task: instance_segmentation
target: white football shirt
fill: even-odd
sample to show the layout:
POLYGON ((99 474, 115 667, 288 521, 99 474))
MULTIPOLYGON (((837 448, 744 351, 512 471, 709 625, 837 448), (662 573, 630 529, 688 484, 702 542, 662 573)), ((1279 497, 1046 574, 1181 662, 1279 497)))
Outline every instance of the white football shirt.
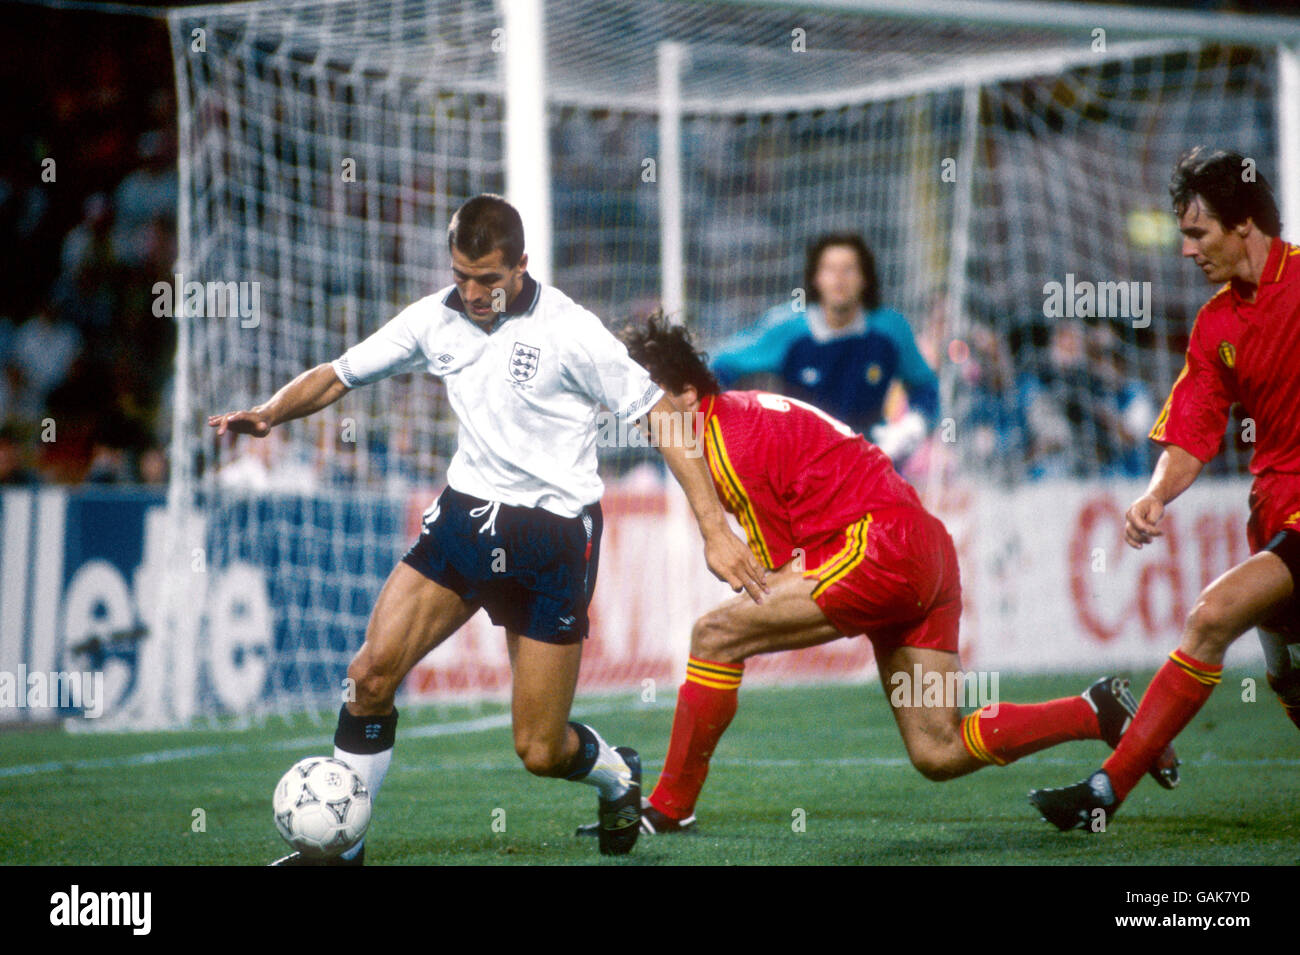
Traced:
POLYGON ((410 305, 373 334, 331 363, 340 380, 350 388, 421 368, 444 380, 459 425, 458 446, 447 473, 447 483, 460 493, 513 506, 539 507, 565 517, 577 517, 582 508, 599 500, 604 488, 597 474, 597 412, 602 406, 622 419, 635 419, 646 413, 664 394, 597 317, 552 287, 540 285, 525 273, 523 289, 487 333, 467 316, 454 284, 410 305))

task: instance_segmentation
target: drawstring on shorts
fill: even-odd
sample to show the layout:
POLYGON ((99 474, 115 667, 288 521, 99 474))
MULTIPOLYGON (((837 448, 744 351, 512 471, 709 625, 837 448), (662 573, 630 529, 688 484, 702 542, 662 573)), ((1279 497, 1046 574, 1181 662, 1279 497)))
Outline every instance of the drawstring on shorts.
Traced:
POLYGON ((475 518, 490 514, 487 521, 480 527, 479 532, 481 534, 489 530, 491 536, 496 536, 495 522, 501 505, 500 501, 493 501, 478 507, 474 508, 469 511, 469 516, 475 518))

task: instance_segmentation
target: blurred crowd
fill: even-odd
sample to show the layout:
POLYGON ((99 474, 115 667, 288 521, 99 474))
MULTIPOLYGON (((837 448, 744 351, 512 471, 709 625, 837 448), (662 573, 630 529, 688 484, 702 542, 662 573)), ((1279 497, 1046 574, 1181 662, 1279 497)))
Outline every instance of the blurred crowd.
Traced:
POLYGON ((0 470, 0 483, 165 483, 167 476, 168 393, 175 338, 173 322, 153 316, 153 284, 170 276, 175 255, 177 188, 173 77, 164 29, 152 20, 82 15, 74 26, 63 14, 10 9, 4 15, 25 42, 7 43, 3 65, 7 94, 0 103, 0 245, 0 470))
MULTIPOLYGON (((958 381, 951 415, 967 433, 958 448, 961 467, 1010 484, 1019 480, 1092 477, 1142 479, 1149 475, 1161 448, 1147 439, 1173 381, 1148 382, 1152 343, 1125 341, 1119 332, 1125 326, 1102 320, 1055 319, 1049 324, 1026 324, 1006 335, 987 322, 974 322, 969 328, 957 369, 958 381)), ((1247 472, 1251 446, 1240 438, 1241 407, 1233 406, 1223 452, 1207 465, 1206 474, 1224 475, 1247 472)), ((1167 315, 1161 323, 1171 329, 1167 345, 1175 368, 1181 363, 1191 320, 1180 313, 1167 315)))
POLYGON ((1087 325, 1083 321, 1062 319, 1048 325, 1030 326, 1006 340, 988 324, 974 323, 968 334, 969 355, 960 363, 955 415, 971 431, 964 462, 1008 481, 1025 476, 1034 479, 1094 476, 1141 477, 1149 473, 1154 454, 1147 437, 1164 396, 1155 396, 1137 373, 1114 327, 1104 322, 1087 325))
MULTIPOLYGON (((162 22, 146 18, 104 16, 11 5, 0 11, 0 32, 7 40, 0 67, 8 93, 0 103, 0 256, 0 484, 101 482, 158 484, 166 481, 175 328, 172 320, 153 316, 153 285, 171 278, 176 251, 176 109, 169 44, 162 22)), ((1085 476, 1147 475, 1154 453, 1145 436, 1163 399, 1131 364, 1134 344, 1103 323, 1026 324, 1008 336, 1004 326, 976 320, 961 345, 960 362, 947 343, 935 340, 925 351, 935 367, 949 358, 959 365, 954 407, 939 411, 961 423, 961 466, 1007 479, 1085 476)), ((567 217, 590 203, 592 216, 610 217, 611 189, 594 175, 562 192, 556 202, 567 217)), ((754 229, 714 208, 704 246, 735 252, 754 229)), ((1290 5, 1240 1, 1198 3, 1199 8, 1274 13, 1290 5)), ((556 252, 558 262, 600 263, 605 257, 587 248, 568 248, 561 233, 556 252)), ((1244 457, 1228 455, 1221 468, 1238 469, 1244 457)), ((1165 319, 1187 326, 1186 316, 1165 319)))

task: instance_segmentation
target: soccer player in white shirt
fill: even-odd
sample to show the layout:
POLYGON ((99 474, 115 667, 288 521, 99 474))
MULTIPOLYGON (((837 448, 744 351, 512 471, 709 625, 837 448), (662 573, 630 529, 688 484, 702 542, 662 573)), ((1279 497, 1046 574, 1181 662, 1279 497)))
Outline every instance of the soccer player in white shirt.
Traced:
MULTIPOLYGON (((674 412, 662 392, 597 318, 553 288, 541 286, 528 275, 522 223, 516 210, 500 197, 484 194, 465 202, 449 224, 453 285, 406 308, 378 331, 337 359, 302 373, 261 406, 208 418, 217 431, 265 437, 275 425, 314 413, 343 397, 351 388, 419 367, 443 378, 459 424, 458 447, 447 473, 448 489, 425 514, 423 534, 386 580, 371 615, 363 645, 348 668, 357 696, 341 708, 334 754, 360 771, 374 797, 391 760, 396 724, 395 693, 410 669, 483 607, 505 631, 513 675, 512 715, 515 750, 530 773, 592 783, 599 791, 602 854, 623 854, 632 848, 639 830, 640 764, 634 749, 610 747, 591 727, 569 722, 599 549, 601 484, 596 471, 596 409, 601 406, 628 420, 674 412)), ((660 452, 689 499, 703 536, 707 563, 714 575, 759 601, 767 586, 749 548, 729 530, 704 459, 683 446, 661 441, 660 452)), ((363 845, 334 862, 362 864, 363 845)), ((296 853, 280 863, 308 864, 296 853)))

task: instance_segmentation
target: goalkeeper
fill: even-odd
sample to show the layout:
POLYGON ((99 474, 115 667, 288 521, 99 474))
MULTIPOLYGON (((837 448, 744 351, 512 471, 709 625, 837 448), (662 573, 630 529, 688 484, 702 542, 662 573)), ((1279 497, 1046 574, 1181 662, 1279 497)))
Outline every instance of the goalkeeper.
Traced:
POLYGON ((899 464, 916 450, 938 418, 938 379, 919 351, 907 320, 898 311, 882 307, 874 257, 862 238, 849 232, 819 236, 808 248, 804 284, 808 304, 795 301, 769 310, 756 326, 725 342, 711 364, 723 388, 737 387, 743 378, 763 374, 776 376, 781 392, 805 399, 832 414, 869 438, 899 464), (884 423, 883 408, 890 386, 895 379, 905 387, 910 410, 895 422, 884 423))

